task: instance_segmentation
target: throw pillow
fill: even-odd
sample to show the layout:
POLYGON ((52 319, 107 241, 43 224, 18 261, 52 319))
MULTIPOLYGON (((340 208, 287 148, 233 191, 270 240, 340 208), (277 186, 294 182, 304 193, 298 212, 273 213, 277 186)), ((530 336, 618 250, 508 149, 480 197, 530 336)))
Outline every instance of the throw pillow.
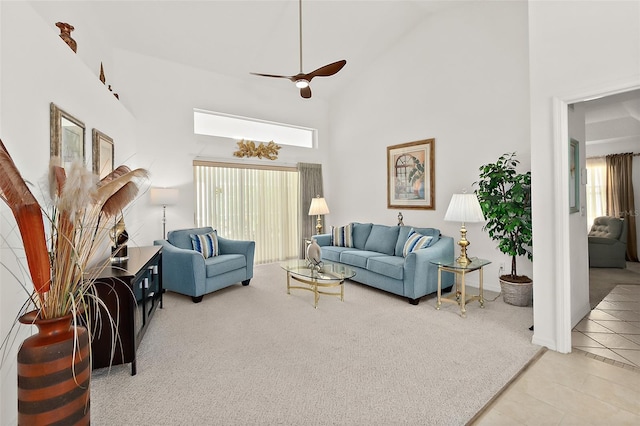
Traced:
POLYGON ((433 238, 430 236, 426 236, 418 233, 412 228, 407 238, 403 251, 403 256, 406 257, 410 253, 417 251, 417 250, 429 247, 433 238))
POLYGON ((217 232, 214 230, 213 232, 205 234, 193 235, 195 234, 190 234, 193 249, 201 253, 205 259, 211 257, 219 255, 218 241, 217 236, 217 232))
POLYGON ((353 247, 352 228, 352 224, 348 224, 348 225, 340 227, 332 227, 332 245, 342 247, 353 247))

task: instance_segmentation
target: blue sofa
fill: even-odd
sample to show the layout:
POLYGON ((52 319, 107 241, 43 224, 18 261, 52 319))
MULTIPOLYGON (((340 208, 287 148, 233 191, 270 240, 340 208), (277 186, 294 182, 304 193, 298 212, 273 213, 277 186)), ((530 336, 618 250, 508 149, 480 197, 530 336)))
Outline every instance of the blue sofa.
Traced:
MULTIPOLYGON (((342 243, 333 238, 333 233, 317 235, 313 237, 321 247, 323 260, 347 265, 356 271, 356 275, 351 280, 408 298, 411 304, 417 305, 421 297, 437 292, 438 267, 429 261, 434 260, 454 260, 454 243, 453 238, 441 235, 439 230, 434 228, 415 228, 408 226, 390 226, 368 223, 351 223, 350 245, 354 247, 345 247, 337 245, 342 243), (412 228, 418 233, 432 238, 429 246, 403 256, 403 249, 412 228)), ((442 273, 442 289, 451 288, 455 278, 449 273, 442 273)))
POLYGON ((162 284, 164 289, 190 296, 195 303, 200 302, 204 295, 240 282, 244 285, 248 285, 253 275, 253 270, 255 247, 255 241, 246 241, 232 240, 217 236, 219 255, 205 259, 201 253, 193 250, 190 234, 199 235, 214 232, 211 227, 177 230, 169 232, 166 240, 155 240, 153 245, 162 245, 162 284))

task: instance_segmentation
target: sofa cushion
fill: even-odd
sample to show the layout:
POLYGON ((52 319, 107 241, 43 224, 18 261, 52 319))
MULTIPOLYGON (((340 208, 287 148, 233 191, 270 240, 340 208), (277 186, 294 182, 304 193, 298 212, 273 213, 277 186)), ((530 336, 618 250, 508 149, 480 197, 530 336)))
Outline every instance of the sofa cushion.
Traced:
POLYGON ((171 245, 179 248, 191 250, 193 249, 190 236, 191 234, 198 235, 213 232, 213 228, 209 227, 203 227, 199 228, 195 228, 185 229, 170 231, 168 234, 167 239, 171 245))
POLYGON ((397 226, 373 225, 365 246, 365 250, 369 251, 373 251, 390 255, 395 255, 395 247, 398 239, 399 227, 397 226))
POLYGON ((241 254, 224 254, 206 259, 205 260, 206 277, 211 277, 221 275, 228 272, 243 268, 246 266, 246 257, 241 254))
POLYGON ((352 224, 350 224, 340 227, 331 226, 332 242, 332 246, 345 247, 353 247, 352 230, 352 224))
POLYGON ((395 279, 402 280, 403 278, 404 262, 404 258, 395 256, 378 256, 376 257, 372 257, 368 259, 367 270, 387 276, 395 279))
POLYGON ((429 247, 433 238, 430 236, 426 236, 418 233, 411 229, 404 246, 403 251, 403 257, 406 257, 408 254, 421 249, 429 247))
POLYGON ((336 262, 340 262, 340 256, 343 251, 348 250, 352 250, 352 248, 345 247, 329 246, 322 246, 321 249, 322 254, 321 255, 324 260, 336 262))
POLYGON ((340 258, 340 262, 348 265, 362 268, 366 268, 368 260, 373 257, 383 256, 381 253, 372 251, 354 250, 346 250, 341 253, 340 258))
POLYGON ((430 246, 434 245, 438 241, 440 237, 440 230, 436 228, 422 228, 407 226, 401 226, 399 232, 398 239, 395 250, 395 256, 403 256, 404 245, 405 245, 409 233, 412 229, 416 232, 423 235, 432 237, 432 242, 431 240, 430 246))
POLYGON ((369 223, 364 224, 362 223, 353 223, 352 231, 354 247, 363 250, 365 249, 365 245, 371 231, 373 224, 369 223))
POLYGON ((219 252, 218 241, 217 237, 217 233, 215 230, 212 232, 198 235, 194 234, 190 234, 191 241, 193 250, 197 251, 201 253, 205 259, 216 256, 218 256, 219 252))

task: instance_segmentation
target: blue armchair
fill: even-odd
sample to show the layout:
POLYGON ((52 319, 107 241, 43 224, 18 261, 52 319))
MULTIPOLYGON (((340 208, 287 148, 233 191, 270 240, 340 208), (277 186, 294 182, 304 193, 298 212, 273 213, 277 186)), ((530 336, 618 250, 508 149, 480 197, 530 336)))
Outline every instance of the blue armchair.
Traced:
POLYGON ((240 282, 245 286, 249 284, 250 280, 253 276, 253 268, 255 248, 255 241, 247 241, 232 240, 217 236, 219 254, 205 259, 200 252, 193 250, 190 234, 199 235, 214 232, 211 227, 177 230, 169 232, 166 240, 155 240, 153 245, 162 245, 162 284, 164 289, 186 295, 191 296, 194 303, 199 303, 204 295, 240 282))

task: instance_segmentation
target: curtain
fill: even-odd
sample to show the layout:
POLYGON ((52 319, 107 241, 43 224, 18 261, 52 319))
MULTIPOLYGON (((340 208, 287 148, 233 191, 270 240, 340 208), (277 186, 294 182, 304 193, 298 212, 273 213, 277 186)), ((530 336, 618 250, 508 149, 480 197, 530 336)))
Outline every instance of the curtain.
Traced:
POLYGON ((315 217, 308 216, 308 213, 312 198, 319 196, 323 198, 323 188, 322 165, 310 163, 298 163, 300 199, 299 209, 300 215, 299 219, 301 240, 300 243, 300 257, 304 259, 306 251, 305 239, 309 238, 315 234, 315 217))
POLYGON ((586 190, 587 210, 587 231, 590 231, 595 217, 606 216, 606 161, 604 157, 599 157, 595 158, 586 158, 587 178, 586 190))
POLYGON ((635 213, 635 205, 633 192, 632 175, 632 169, 633 153, 607 155, 606 160, 607 214, 610 216, 621 217, 627 221, 627 247, 626 260, 631 261, 638 262, 635 213))

